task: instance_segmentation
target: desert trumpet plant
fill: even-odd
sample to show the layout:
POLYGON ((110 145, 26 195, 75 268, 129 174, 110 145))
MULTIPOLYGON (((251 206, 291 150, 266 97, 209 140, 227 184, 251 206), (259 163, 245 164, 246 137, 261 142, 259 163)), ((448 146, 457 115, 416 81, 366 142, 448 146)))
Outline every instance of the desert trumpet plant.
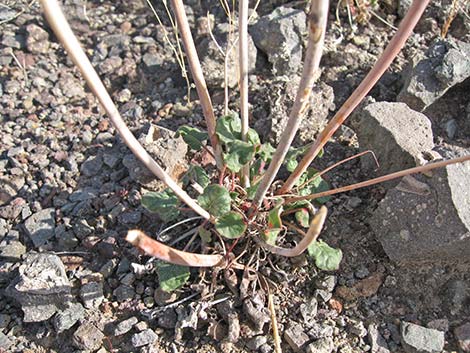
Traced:
POLYGON ((170 0, 207 125, 207 133, 190 126, 181 126, 177 132, 193 151, 207 150, 210 142, 218 169, 218 175, 209 175, 200 165, 192 165, 181 180, 173 180, 143 148, 125 124, 106 89, 81 47, 65 18, 56 0, 40 0, 49 24, 98 99, 127 146, 168 188, 162 192, 144 194, 141 203, 167 223, 179 218, 182 202, 205 220, 192 232, 200 236, 204 254, 178 250, 155 240, 138 230, 129 230, 126 240, 147 254, 176 265, 195 267, 229 266, 242 269, 246 266, 236 260, 244 254, 233 255, 232 251, 239 240, 254 241, 256 245, 280 256, 297 256, 307 250, 319 268, 330 270, 337 269, 342 253, 317 239, 326 220, 327 210, 325 206, 317 208, 311 202, 324 203, 330 195, 404 176, 470 160, 470 156, 409 169, 360 183, 329 191, 328 186, 321 176, 332 168, 320 172, 308 167, 329 139, 381 77, 403 46, 426 7, 428 0, 415 0, 409 10, 392 40, 367 76, 309 148, 292 148, 291 145, 308 106, 309 99, 321 58, 328 17, 328 0, 311 0, 308 18, 308 41, 301 80, 287 124, 276 150, 268 143, 262 143, 256 131, 250 128, 248 122, 248 101, 247 24, 248 0, 239 0, 239 60, 240 116, 231 114, 216 118, 181 0, 170 0), (277 245, 279 235, 293 231, 304 236, 295 247, 288 248, 277 245), (276 189, 275 177, 283 164, 293 173, 281 187, 276 189), (200 194, 196 200, 183 190, 180 184, 193 186, 200 194), (223 252, 214 245, 213 235, 217 236, 223 252), (296 166, 296 158, 304 154, 302 161, 296 166), (293 217, 297 225, 287 221, 286 217, 293 217), (233 241, 228 249, 225 245, 226 240, 233 241))

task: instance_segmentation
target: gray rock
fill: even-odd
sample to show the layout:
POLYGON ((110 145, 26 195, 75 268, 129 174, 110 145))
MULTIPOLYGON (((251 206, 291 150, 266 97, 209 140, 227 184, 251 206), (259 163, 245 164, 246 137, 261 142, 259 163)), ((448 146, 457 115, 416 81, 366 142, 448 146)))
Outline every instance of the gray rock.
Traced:
POLYGON ((315 282, 315 286, 317 289, 321 289, 325 290, 329 292, 333 292, 337 282, 337 280, 336 276, 332 275, 327 275, 322 278, 317 279, 315 282))
POLYGON ((302 50, 302 35, 306 30, 306 16, 303 11, 282 6, 275 9, 271 14, 261 17, 256 24, 250 27, 249 31, 257 47, 265 53, 268 57, 269 62, 273 65, 273 73, 276 75, 286 75, 297 72, 301 68, 302 50))
POLYGON ((19 190, 25 185, 25 178, 22 176, 16 175, 14 176, 10 176, 7 178, 4 177, 0 178, 0 206, 7 204, 11 200, 17 195, 19 190))
POLYGON ((378 330, 376 325, 372 324, 371 323, 368 327, 368 335, 369 343, 371 347, 371 352, 374 353, 390 353, 387 343, 383 336, 382 336, 378 330))
MULTIPOLYGON (((270 140, 276 144, 280 141, 281 136, 287 123, 290 112, 296 96, 300 77, 296 75, 291 75, 287 81, 283 80, 274 82, 267 88, 270 93, 268 97, 270 110, 265 118, 261 118, 254 123, 254 128, 261 133, 264 138, 270 140)), ((309 105, 301 122, 298 132, 298 139, 303 143, 308 143, 314 140, 315 135, 326 126, 330 110, 334 109, 334 92, 332 87, 321 82, 313 87, 312 92, 309 98, 309 105)))
POLYGON ((444 332, 439 331, 427 328, 408 322, 401 322, 401 338, 403 347, 407 353, 437 353, 442 352, 445 343, 444 332))
POLYGON ((292 321, 289 326, 284 332, 284 338, 291 348, 296 352, 300 352, 309 340, 308 336, 303 330, 302 326, 297 323, 292 321))
MULTIPOLYGON (((147 134, 141 135, 139 139, 149 153, 175 181, 187 170, 187 165, 185 158, 187 151, 187 146, 182 137, 176 138, 173 131, 153 125, 151 125, 147 134)), ((131 180, 138 182, 150 190, 159 190, 164 188, 164 184, 156 179, 156 178, 132 153, 123 157, 123 164, 128 169, 131 180)))
POLYGON ((0 332, 0 349, 4 350, 8 353, 9 349, 14 343, 10 338, 1 331, 0 332))
POLYGON ((268 309, 264 307, 264 305, 256 300, 252 298, 247 298, 243 303, 243 311, 245 314, 255 326, 255 331, 259 331, 263 329, 264 325, 270 321, 270 315, 268 309))
POLYGON ((7 327, 11 320, 11 316, 7 314, 0 314, 0 330, 2 330, 7 327))
POLYGON ((115 328, 112 335, 117 336, 122 335, 130 331, 135 324, 137 324, 138 320, 136 317, 131 317, 118 323, 115 328))
POLYGON ((334 344, 332 338, 328 337, 329 338, 322 338, 312 343, 307 346, 306 353, 329 353, 333 352, 334 346, 334 344))
POLYGON ((334 336, 333 335, 333 327, 328 325, 324 323, 316 323, 316 322, 311 325, 312 327, 308 332, 308 334, 311 338, 316 340, 321 338, 334 336))
POLYGON ((318 303, 317 299, 313 297, 305 303, 300 304, 300 312, 305 324, 309 326, 314 322, 316 314, 317 314, 318 307, 318 303))
POLYGON ((26 27, 27 34, 26 45, 28 50, 32 53, 36 54, 47 53, 50 45, 48 32, 43 29, 35 24, 31 24, 26 27))
POLYGON ((84 161, 80 168, 81 173, 88 177, 94 176, 100 173, 101 170, 103 166, 103 160, 102 156, 99 154, 95 156, 91 156, 84 161))
MULTIPOLYGON (((210 36, 206 36, 197 46, 198 53, 202 53, 201 64, 208 87, 223 87, 224 83, 224 64, 225 58, 218 49, 214 41, 210 36)), ((230 50, 227 60, 227 85, 232 88, 238 85, 239 72, 238 57, 239 57, 238 42, 236 42, 232 50, 230 50)), ((213 33, 218 44, 226 51, 227 45, 229 38, 229 25, 225 23, 217 25, 213 33)), ((257 50, 252 38, 248 34, 248 72, 251 73, 255 68, 257 54, 257 50)), ((238 36, 238 32, 232 34, 230 41, 232 43, 238 36)))
POLYGON ((91 351, 95 351, 101 347, 103 339, 105 336, 100 329, 91 323, 85 323, 80 325, 74 333, 72 339, 73 344, 79 349, 91 351))
POLYGON ((120 286, 116 288, 113 292, 113 294, 118 302, 122 302, 133 299, 135 295, 135 291, 133 287, 126 285, 120 285, 120 286))
POLYGON ((267 337, 265 336, 256 336, 251 338, 246 342, 246 346, 249 350, 253 351, 256 351, 263 345, 267 343, 267 337))
POLYGON ((86 309, 97 308, 100 306, 104 299, 103 288, 103 284, 100 282, 90 282, 83 285, 80 289, 80 297, 86 309))
POLYGON ((470 76, 470 44, 452 39, 439 39, 430 46, 423 58, 415 57, 412 63, 412 67, 411 72, 407 73, 407 78, 403 88, 398 97, 398 101, 406 103, 413 109, 421 111, 438 99, 451 87, 463 81, 470 76))
POLYGON ((385 197, 380 203, 369 222, 388 256, 395 262, 408 263, 427 261, 437 262, 441 261, 452 262, 461 262, 466 261, 470 252, 470 190, 467 185, 470 178, 470 162, 461 164, 451 165, 433 172, 433 177, 426 179, 422 176, 410 179, 405 179, 396 187, 388 191, 385 197), (417 189, 413 186, 418 179, 424 186, 417 189), (414 180, 413 184, 404 180, 414 180))
POLYGON ((175 326, 177 322, 177 315, 174 309, 170 308, 167 308, 162 314, 157 317, 157 325, 160 327, 167 329, 173 329, 175 326))
POLYGON ((398 9, 397 9, 399 17, 402 18, 405 16, 410 7, 412 3, 412 0, 398 0, 398 9))
POLYGON ((58 256, 50 254, 46 254, 28 253, 23 263, 19 268, 19 274, 9 286, 6 290, 6 294, 12 297, 21 304, 24 315, 23 322, 38 322, 47 320, 71 300, 71 287, 68 279, 66 275, 64 266, 58 256))
POLYGON ((137 333, 132 336, 131 341, 132 346, 136 348, 148 345, 154 343, 158 338, 157 334, 152 330, 151 329, 147 329, 143 331, 138 333, 137 333))
POLYGON ((349 332, 361 338, 367 335, 368 331, 367 330, 364 326, 363 321, 351 320, 350 321, 348 324, 348 328, 349 332))
POLYGON ((70 328, 79 320, 84 317, 85 311, 83 307, 80 303, 70 303, 66 309, 60 311, 54 316, 53 320, 53 324, 56 331, 60 333, 70 328))
POLYGON ((470 287, 467 281, 457 279, 453 279, 446 283, 444 289, 442 296, 444 301, 449 303, 449 307, 451 315, 458 315, 465 306, 466 301, 470 296, 470 287))
MULTIPOLYGON (((380 166, 377 173, 381 175, 416 166, 418 162, 424 160, 422 154, 429 151, 434 147, 431 123, 424 114, 412 110, 405 103, 376 102, 368 105, 354 115, 359 144, 361 149, 374 151, 380 166)), ((366 156, 360 159, 364 170, 371 171, 378 169, 372 157, 366 156)))
POLYGON ((454 330, 454 334, 460 348, 463 352, 470 352, 470 322, 468 322, 458 327, 454 330))
POLYGON ((37 212, 32 215, 25 221, 24 226, 26 231, 28 235, 31 239, 35 247, 39 247, 45 244, 49 240, 53 238, 55 234, 55 208, 48 208, 37 212))
POLYGON ((15 231, 10 231, 4 238, 0 243, 0 257, 8 261, 14 262, 19 261, 26 251, 26 247, 20 242, 19 237, 19 233, 15 231))

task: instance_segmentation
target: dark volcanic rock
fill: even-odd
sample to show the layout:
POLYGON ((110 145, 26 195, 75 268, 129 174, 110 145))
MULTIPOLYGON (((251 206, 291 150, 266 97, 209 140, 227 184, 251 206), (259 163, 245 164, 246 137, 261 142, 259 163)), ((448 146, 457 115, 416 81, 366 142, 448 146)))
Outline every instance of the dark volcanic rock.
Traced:
POLYGON ((39 247, 45 244, 49 240, 53 238, 55 234, 55 208, 49 208, 40 211, 32 215, 25 221, 24 226, 26 230, 28 235, 31 239, 36 247, 39 247))

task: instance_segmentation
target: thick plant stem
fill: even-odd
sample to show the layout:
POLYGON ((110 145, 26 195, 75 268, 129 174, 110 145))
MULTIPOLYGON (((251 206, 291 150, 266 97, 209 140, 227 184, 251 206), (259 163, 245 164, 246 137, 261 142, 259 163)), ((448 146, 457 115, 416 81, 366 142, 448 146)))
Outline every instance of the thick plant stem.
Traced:
MULTIPOLYGON (((249 127, 248 96, 248 0, 239 0, 239 78, 240 100, 240 108, 242 125, 241 130, 242 140, 247 142, 248 131, 249 127)), ((249 165, 242 167, 241 174, 241 180, 244 187, 250 187, 250 170, 249 165)))
POLYGON ((445 167, 445 166, 470 161, 470 155, 461 157, 445 161, 437 162, 396 172, 383 176, 372 179, 362 182, 326 191, 305 196, 292 197, 285 199, 285 204, 303 200, 311 200, 326 196, 332 195, 365 187, 388 181, 398 178, 406 176, 412 174, 425 172, 433 169, 445 167))
POLYGON ((224 258, 222 255, 216 255, 196 254, 178 250, 157 241, 144 234, 141 230, 130 230, 126 236, 126 240, 133 245, 143 251, 148 255, 155 257, 163 261, 178 265, 193 267, 211 267, 223 264, 224 258))
POLYGON ((284 131, 279 144, 272 158, 272 160, 257 190, 250 213, 254 212, 259 208, 266 193, 273 181, 285 157, 299 127, 302 118, 307 110, 311 91, 314 83, 315 73, 318 69, 322 53, 328 13, 328 0, 312 0, 308 19, 309 37, 307 51, 305 57, 303 72, 294 104, 284 131))
POLYGON ((88 85, 106 111, 110 119, 126 144, 130 149, 142 162, 146 167, 169 187, 173 190, 176 195, 193 210, 205 219, 211 219, 210 214, 200 206, 175 182, 145 150, 126 125, 106 89, 80 45, 78 40, 71 29, 57 1, 58 0, 40 0, 45 13, 46 18, 57 37, 60 41, 75 64, 80 70, 88 85))
POLYGON ((218 138, 215 131, 216 125, 215 116, 211 100, 203 74, 201 66, 190 29, 182 0, 171 0, 172 5, 185 50, 187 56, 190 69, 203 111, 206 122, 210 140, 215 155, 218 168, 221 169, 223 165, 222 152, 218 138))
POLYGON ((320 134, 315 141, 297 167, 278 192, 282 194, 289 192, 314 159, 320 152, 323 147, 331 137, 377 82, 403 47, 429 2, 429 0, 414 0, 405 17, 402 21, 398 30, 375 65, 361 83, 347 100, 320 134))
POLYGON ((309 245, 317 239, 323 227, 327 214, 327 208, 324 206, 322 206, 312 221, 305 237, 301 240, 297 246, 291 249, 284 248, 268 244, 264 242, 259 238, 255 238, 256 241, 261 244, 262 247, 275 254, 287 257, 293 257, 297 256, 301 254, 307 249, 309 245))

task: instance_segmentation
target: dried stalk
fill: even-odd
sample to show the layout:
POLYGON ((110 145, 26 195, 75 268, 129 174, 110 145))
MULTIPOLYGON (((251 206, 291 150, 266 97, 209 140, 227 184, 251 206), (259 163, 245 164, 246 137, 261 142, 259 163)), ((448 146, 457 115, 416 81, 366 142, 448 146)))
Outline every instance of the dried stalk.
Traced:
POLYGON ((157 241, 151 238, 139 230, 130 230, 125 239, 134 246, 142 250, 148 255, 173 264, 192 267, 213 267, 222 264, 224 260, 223 255, 216 255, 196 254, 178 250, 157 241))
POLYGON ((223 165, 222 152, 218 138, 215 131, 216 125, 215 116, 211 100, 203 74, 201 66, 195 46, 192 36, 182 0, 171 0, 172 5, 187 57, 189 65, 201 104, 206 122, 210 140, 215 153, 216 161, 218 168, 221 169, 223 165))
POLYGON ((280 195, 290 191, 300 177, 306 170, 310 164, 318 154, 326 143, 377 82, 403 47, 430 0, 414 0, 404 19, 401 23, 398 30, 385 50, 372 69, 357 88, 347 100, 324 129, 319 135, 307 153, 279 191, 280 195))
POLYGON ((101 80, 81 47, 79 42, 72 31, 57 1, 58 0, 40 0, 45 13, 46 18, 57 37, 64 47, 75 64, 80 70, 91 90, 98 99, 125 143, 137 157, 141 160, 144 165, 170 188, 171 188, 178 197, 192 209, 201 216, 206 219, 211 219, 210 214, 200 206, 176 183, 144 149, 126 125, 101 80))
POLYGON ((317 239, 323 227, 327 214, 327 208, 324 206, 322 206, 312 221, 305 237, 301 240, 297 246, 291 249, 284 248, 268 244, 264 242, 259 238, 256 237, 254 238, 262 247, 275 254, 287 257, 294 257, 299 255, 303 253, 311 243, 317 239))
MULTIPOLYGON (((242 140, 247 142, 247 136, 249 127, 248 104, 248 0, 239 0, 239 76, 240 102, 241 119, 242 123, 241 130, 242 140)), ((245 188, 250 186, 250 170, 249 165, 242 167, 241 174, 241 182, 245 188)))
POLYGON ((259 207, 267 191, 271 185, 285 157, 299 127, 302 118, 307 110, 311 91, 314 81, 315 72, 317 71, 322 53, 328 13, 328 0, 312 0, 308 17, 309 25, 309 38, 302 76, 296 98, 284 132, 270 164, 257 190, 250 213, 255 212, 259 207))
POLYGON ((383 176, 372 179, 362 182, 327 191, 309 195, 305 196, 291 197, 286 199, 285 202, 286 204, 298 201, 305 200, 311 200, 322 197, 336 194, 361 188, 392 180, 398 178, 406 176, 412 174, 426 172, 435 169, 444 167, 448 165, 466 162, 466 161, 470 161, 470 155, 461 157, 445 161, 437 162, 396 172, 383 176))

